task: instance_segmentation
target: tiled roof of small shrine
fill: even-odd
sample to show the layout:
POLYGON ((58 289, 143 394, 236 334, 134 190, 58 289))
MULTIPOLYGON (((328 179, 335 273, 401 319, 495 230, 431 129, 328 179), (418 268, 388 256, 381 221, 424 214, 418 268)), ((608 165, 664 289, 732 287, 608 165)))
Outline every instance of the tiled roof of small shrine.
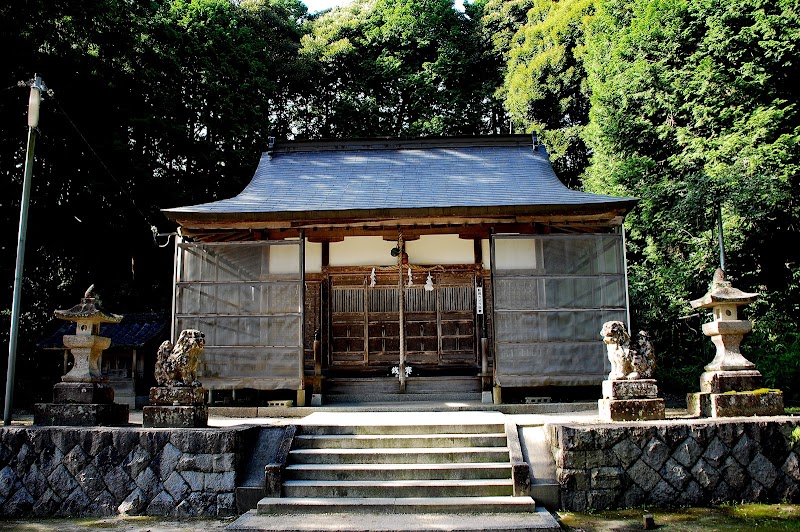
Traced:
MULTIPOLYGON (((165 313, 131 313, 122 315, 122 320, 117 323, 104 323, 100 325, 100 335, 111 339, 111 348, 117 347, 124 348, 141 348, 148 342, 160 336, 165 330, 170 319, 165 313)), ((71 321, 60 321, 60 326, 51 336, 37 344, 38 347, 46 349, 64 349, 62 336, 76 334, 76 323, 71 321)))
POLYGON ((529 135, 498 136, 320 141, 301 141, 280 143, 263 155, 251 181, 241 193, 232 198, 195 205, 164 209, 165 216, 175 220, 228 218, 239 220, 252 220, 280 213, 294 213, 299 217, 342 212, 381 215, 394 211, 470 212, 478 214, 493 214, 505 208, 524 208, 534 212, 555 212, 617 210, 628 211, 637 199, 588 193, 569 189, 556 176, 544 146, 534 146, 529 135))

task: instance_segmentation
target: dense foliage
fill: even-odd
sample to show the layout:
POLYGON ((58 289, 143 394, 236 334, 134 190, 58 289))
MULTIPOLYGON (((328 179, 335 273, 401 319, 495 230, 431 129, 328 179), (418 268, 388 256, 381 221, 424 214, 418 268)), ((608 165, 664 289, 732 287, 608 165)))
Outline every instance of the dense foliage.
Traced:
MULTIPOLYGON (((692 389, 712 347, 698 331, 706 316, 696 316, 686 302, 704 293, 718 260, 716 215, 722 213, 729 276, 738 287, 764 295, 747 313, 756 323, 744 349, 773 385, 800 395, 800 272, 798 268, 798 62, 800 0, 746 0, 733 4, 702 0, 476 0, 458 12, 450 0, 359 0, 325 13, 309 14, 300 0, 65 0, 55 3, 11 2, 0 5, 0 44, 6 52, 0 85, 0 175, 5 183, 0 215, 7 229, 0 238, 3 312, 0 337, 7 339, 26 135, 27 89, 16 85, 38 73, 55 93, 43 101, 33 180, 22 303, 21 380, 59 374, 59 361, 44 358, 34 345, 52 328, 52 310, 73 305, 88 285, 94 283, 109 311, 130 312, 170 308, 172 248, 151 233, 174 231, 159 209, 231 196, 243 188, 269 136, 295 138, 437 135, 536 131, 548 144, 558 173, 571 186, 641 198, 626 221, 631 296, 636 326, 652 331, 659 354, 661 387, 676 392, 692 389)), ((22 403, 49 397, 49 386, 23 386, 22 403)))
POLYGON ((588 163, 588 152, 581 134, 589 113, 589 96, 581 51, 584 44, 584 23, 594 14, 595 0, 538 0, 527 13, 527 23, 516 32, 509 51, 508 68, 505 82, 506 104, 513 118, 539 134, 553 153, 553 163, 560 177, 570 186, 579 185, 579 180, 588 163))
MULTIPOLYGON (((26 381, 59 372, 59 357, 44 355, 34 345, 53 330, 53 310, 72 307, 90 284, 94 284, 108 310, 119 313, 170 309, 172 246, 163 247, 168 237, 153 238, 152 229, 165 234, 176 229, 160 214, 160 208, 202 202, 239 193, 269 136, 288 130, 284 101, 299 50, 305 6, 293 0, 251 1, 235 5, 225 0, 127 2, 122 0, 66 0, 58 3, 12 2, 0 5, 0 46, 7 51, 0 100, 0 172, 6 189, 0 209, 7 230, 1 236, 4 316, 9 317, 26 138, 28 90, 15 85, 38 73, 54 94, 43 99, 33 175, 22 298, 21 332, 18 351, 21 400, 48 398, 50 386, 27 386, 26 381)), ((0 334, 7 339, 9 327, 5 319, 0 334)))
POLYGON ((353 137, 470 134, 497 132, 502 106, 494 97, 498 68, 492 63, 491 46, 480 37, 477 21, 454 10, 452 0, 354 0, 347 6, 323 15, 312 22, 303 38, 300 54, 308 66, 311 82, 298 107, 304 112, 297 125, 299 135, 311 137, 353 137))
POLYGON ((705 293, 713 270, 718 267, 717 214, 721 211, 726 254, 726 272, 739 288, 762 293, 758 306, 744 310, 755 320, 755 333, 747 340, 746 351, 763 370, 771 385, 798 393, 798 303, 800 207, 796 202, 800 167, 798 98, 800 94, 798 2, 750 0, 729 4, 712 1, 642 0, 634 2, 608 1, 600 3, 598 12, 587 28, 586 68, 592 106, 585 137, 593 152, 584 182, 590 190, 616 192, 641 198, 640 206, 628 217, 631 294, 638 320, 654 332, 664 351, 665 376, 691 388, 698 368, 707 360, 696 331, 701 319, 681 318, 692 313, 686 302, 705 293))

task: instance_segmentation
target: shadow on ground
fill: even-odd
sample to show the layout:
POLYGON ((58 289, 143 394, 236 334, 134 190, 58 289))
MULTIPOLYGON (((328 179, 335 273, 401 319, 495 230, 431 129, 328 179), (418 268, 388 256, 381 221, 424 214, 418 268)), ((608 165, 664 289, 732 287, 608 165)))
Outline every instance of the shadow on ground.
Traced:
POLYGON ((747 530, 755 530, 759 532, 800 531, 800 504, 747 504, 735 505, 731 504, 705 508, 697 507, 667 510, 649 509, 634 509, 583 514, 561 512, 557 516, 563 530, 575 532, 624 532, 644 530, 644 514, 653 515, 656 530, 664 532, 694 532, 698 531, 717 532, 739 532, 747 530))

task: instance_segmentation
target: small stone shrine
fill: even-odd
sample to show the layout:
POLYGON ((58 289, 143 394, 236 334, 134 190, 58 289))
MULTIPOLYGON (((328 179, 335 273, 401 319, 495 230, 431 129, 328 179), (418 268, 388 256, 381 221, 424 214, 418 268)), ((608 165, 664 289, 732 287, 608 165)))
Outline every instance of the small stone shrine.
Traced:
POLYGON ((601 419, 615 421, 656 420, 665 418, 665 404, 663 399, 657 397, 658 393, 656 382, 652 377, 655 367, 655 357, 653 347, 646 332, 640 331, 635 345, 631 344, 631 339, 622 322, 618 321, 605 322, 600 332, 607 347, 611 370, 606 380, 602 381, 602 390, 603 398, 598 400, 599 415, 601 419))
POLYGON ((696 309, 712 309, 713 321, 703 324, 702 328, 705 335, 709 336, 716 347, 716 355, 710 364, 706 365, 700 377, 700 392, 687 394, 687 411, 692 415, 707 417, 724 417, 766 415, 780 415, 784 413, 782 391, 763 388, 763 375, 740 353, 740 343, 744 335, 753 329, 750 320, 738 319, 738 307, 751 303, 758 297, 759 293, 747 293, 733 287, 720 268, 716 270, 709 293, 699 299, 691 301, 691 306, 696 309))
POLYGON ((100 307, 100 302, 93 285, 88 288, 79 304, 67 310, 56 310, 55 315, 61 319, 76 322, 75 335, 63 335, 64 346, 70 350, 74 359, 73 368, 61 378, 62 382, 55 384, 53 392, 53 403, 42 403, 34 405, 34 425, 44 425, 90 426, 97 425, 123 425, 128 423, 129 406, 114 403, 114 390, 101 374, 100 363, 102 352, 110 346, 111 339, 99 335, 101 323, 119 323, 123 316, 104 312, 100 307))
POLYGON ((163 342, 159 348, 155 368, 155 378, 158 386, 150 388, 149 405, 143 408, 143 427, 171 427, 176 428, 207 427, 208 409, 205 403, 205 390, 197 379, 197 368, 200 362, 200 356, 205 344, 205 336, 201 331, 194 329, 186 329, 181 332, 175 346, 169 341, 163 342))

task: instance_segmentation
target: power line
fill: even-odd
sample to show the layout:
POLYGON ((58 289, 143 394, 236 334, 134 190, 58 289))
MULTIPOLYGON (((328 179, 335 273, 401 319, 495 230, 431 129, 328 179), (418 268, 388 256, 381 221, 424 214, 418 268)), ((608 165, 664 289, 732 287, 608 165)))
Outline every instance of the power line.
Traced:
POLYGON ((116 177, 78 127, 61 105, 57 99, 53 98, 58 107, 75 130, 87 146, 91 152, 97 159, 108 174, 116 184, 124 195, 130 202, 150 229, 153 235, 154 243, 160 247, 166 246, 169 242, 169 238, 170 234, 166 234, 159 233, 157 227, 149 221, 148 217, 144 213, 139 207, 129 192, 116 177), (159 245, 157 241, 157 236, 168 236, 167 244, 159 245))

